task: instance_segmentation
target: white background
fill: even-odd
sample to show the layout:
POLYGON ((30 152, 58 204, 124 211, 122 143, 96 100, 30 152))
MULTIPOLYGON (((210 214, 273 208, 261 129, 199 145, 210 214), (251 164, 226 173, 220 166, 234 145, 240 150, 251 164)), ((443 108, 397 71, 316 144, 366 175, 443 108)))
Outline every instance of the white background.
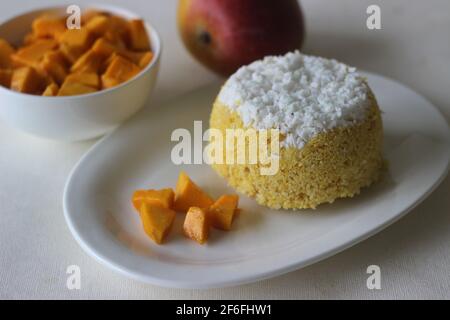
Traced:
MULTIPOLYGON (((95 141, 69 144, 41 140, 13 130, 0 122, 0 298, 114 298, 161 299, 276 298, 294 299, 307 298, 377 298, 450 298, 450 178, 448 177, 432 195, 404 218, 379 234, 338 255, 304 269, 272 279, 244 286, 209 290, 184 290, 160 288, 124 278, 99 264, 83 252, 72 237, 64 221, 62 206, 63 187, 71 168, 95 141), (382 274, 382 290, 368 290, 366 286, 366 267, 372 264, 380 265, 382 274), (81 267, 81 290, 70 291, 66 287, 66 268, 73 263, 81 267)), ((349 64, 399 80, 425 96, 450 119, 450 2, 446 0, 387 0, 383 1, 341 0, 302 0, 307 26, 307 40, 304 48, 305 52, 339 59, 349 64), (369 4, 379 4, 382 11, 382 30, 369 31, 365 26, 366 9, 369 4)), ((212 81, 216 77, 189 57, 178 38, 175 18, 176 0, 115 0, 106 2, 124 6, 142 15, 156 26, 162 37, 164 46, 161 73, 153 103, 157 103, 212 81)), ((14 15, 35 7, 56 4, 61 1, 0 1, 0 20, 4 20, 14 15)), ((76 1, 81 5, 90 1, 76 1)))

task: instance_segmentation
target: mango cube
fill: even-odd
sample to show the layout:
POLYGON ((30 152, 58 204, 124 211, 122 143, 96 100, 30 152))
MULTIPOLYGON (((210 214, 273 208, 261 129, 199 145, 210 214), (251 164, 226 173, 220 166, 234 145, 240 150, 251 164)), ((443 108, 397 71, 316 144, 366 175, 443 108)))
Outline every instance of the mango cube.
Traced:
POLYGON ((140 68, 136 65, 128 60, 122 57, 117 55, 113 59, 102 76, 102 82, 103 88, 110 88, 118 85, 134 77, 140 72, 140 68))
POLYGON ((13 47, 6 41, 4 39, 0 38, 0 68, 8 68, 12 67, 12 63, 11 56, 14 52, 15 51, 13 47))
POLYGON ((44 56, 40 64, 41 69, 45 71, 49 76, 59 84, 61 84, 67 76, 68 72, 66 65, 66 60, 63 54, 59 51, 50 51, 44 54, 44 56))
POLYGON ((120 50, 122 51, 118 52, 120 55, 129 60, 135 64, 139 66, 139 63, 145 53, 143 52, 139 52, 128 50, 120 50))
POLYGON ((59 49, 64 56, 71 64, 75 63, 78 59, 83 53, 84 52, 82 49, 69 46, 69 45, 62 43, 61 43, 59 47, 59 49))
POLYGON ((18 92, 33 94, 39 94, 43 88, 43 77, 34 69, 30 67, 22 67, 14 70, 11 81, 11 89, 18 92))
POLYGON ((190 207, 208 208, 215 202, 203 191, 190 179, 186 173, 182 171, 179 176, 175 191, 174 210, 182 212, 187 212, 190 207))
POLYGON ((153 57, 153 53, 150 51, 146 52, 145 52, 143 56, 141 58, 138 65, 139 65, 139 67, 143 69, 144 68, 152 61, 153 57))
POLYGON ((100 73, 103 74, 105 73, 107 69, 110 65, 113 60, 120 55, 115 52, 114 53, 110 55, 107 59, 103 61, 101 66, 100 69, 100 73))
POLYGON ((191 239, 199 243, 199 244, 203 244, 207 241, 209 233, 209 224, 207 212, 203 209, 198 207, 190 207, 186 215, 183 226, 183 230, 185 235, 191 239))
POLYGON ((212 226, 218 229, 225 230, 230 230, 233 220, 238 204, 239 199, 237 195, 223 195, 211 205, 212 206, 208 209, 208 213, 210 220, 212 226))
POLYGON ((13 71, 9 69, 0 69, 0 86, 8 87, 8 88, 10 87, 13 71))
POLYGON ((100 78, 97 73, 92 72, 88 72, 86 73, 73 73, 67 76, 65 80, 65 81, 70 82, 77 82, 82 84, 88 86, 98 89, 99 89, 100 85, 100 78))
POLYGON ((86 23, 85 27, 91 32, 96 35, 101 35, 105 33, 111 26, 111 23, 109 17, 100 14, 93 17, 86 23))
POLYGON ((84 51, 88 49, 91 45, 94 39, 94 35, 85 27, 81 27, 81 29, 68 29, 61 35, 60 41, 70 47, 78 49, 84 51))
POLYGON ((137 65, 142 69, 153 59, 153 53, 150 51, 142 52, 138 52, 126 50, 123 50, 119 52, 119 53, 137 65))
POLYGON ((28 66, 32 67, 39 68, 39 63, 43 58, 45 54, 57 47, 58 43, 52 39, 40 39, 28 46, 24 47, 20 49, 14 54, 11 57, 14 63, 20 66, 28 66))
POLYGON ((52 16, 45 15, 40 17, 39 17, 33 21, 32 26, 33 33, 35 37, 42 38, 51 37, 57 39, 67 30, 64 18, 52 16))
POLYGON ((59 86, 55 83, 52 83, 47 86, 42 95, 43 96, 55 96, 57 95, 59 90, 59 86))
POLYGON ((95 42, 92 47, 92 51, 104 57, 108 57, 112 55, 113 53, 118 51, 118 48, 110 42, 104 38, 100 38, 95 41, 95 42))
POLYGON ((71 72, 88 73, 93 72, 97 73, 99 70, 102 64, 103 58, 102 56, 96 53, 91 49, 92 50, 89 50, 85 53, 73 64, 71 68, 71 72))
POLYGON ((139 19, 134 19, 129 22, 130 38, 130 43, 131 47, 133 50, 142 51, 146 51, 150 50, 150 41, 143 20, 139 19))
POLYGON ((66 96, 79 95, 91 93, 92 93, 98 90, 97 89, 78 82, 64 81, 58 93, 58 96, 66 96))
POLYGON ((168 234, 174 221, 176 213, 170 209, 144 202, 141 206, 140 211, 140 216, 143 224, 144 230, 149 237, 154 240, 157 244, 161 244, 165 238, 168 234))
POLYGON ((109 17, 110 21, 110 30, 108 30, 109 35, 115 34, 119 37, 113 36, 118 40, 120 38, 123 42, 127 43, 129 41, 128 36, 129 38, 129 24, 128 20, 116 15, 112 15, 109 17))
POLYGON ((88 23, 94 18, 98 16, 110 16, 110 14, 106 12, 98 10, 93 9, 89 9, 83 12, 82 13, 81 19, 82 24, 86 24, 88 23))
POLYGON ((144 202, 154 205, 158 205, 164 208, 168 209, 172 208, 174 197, 174 193, 172 189, 168 188, 167 189, 153 190, 138 190, 133 193, 132 200, 133 205, 135 209, 139 211, 142 204, 144 202))
POLYGON ((124 50, 127 48, 126 41, 125 41, 123 36, 121 36, 118 32, 114 32, 110 30, 108 30, 103 36, 103 37, 117 48, 124 50))
POLYGON ((33 43, 39 39, 34 33, 29 33, 24 36, 23 43, 26 47, 27 46, 33 43))

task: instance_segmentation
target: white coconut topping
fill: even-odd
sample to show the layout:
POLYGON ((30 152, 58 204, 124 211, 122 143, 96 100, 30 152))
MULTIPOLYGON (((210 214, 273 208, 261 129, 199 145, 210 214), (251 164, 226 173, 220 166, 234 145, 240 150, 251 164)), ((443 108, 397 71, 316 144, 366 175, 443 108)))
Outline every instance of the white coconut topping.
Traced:
POLYGON ((313 56, 304 55, 297 51, 281 56, 270 56, 240 68, 235 74, 230 77, 223 87, 219 95, 219 101, 238 113, 242 119, 245 126, 251 126, 257 129, 267 129, 274 128, 279 129, 282 134, 287 135, 281 146, 301 148, 317 134, 334 128, 352 125, 364 119, 369 105, 369 88, 365 80, 355 69, 337 61, 313 56))

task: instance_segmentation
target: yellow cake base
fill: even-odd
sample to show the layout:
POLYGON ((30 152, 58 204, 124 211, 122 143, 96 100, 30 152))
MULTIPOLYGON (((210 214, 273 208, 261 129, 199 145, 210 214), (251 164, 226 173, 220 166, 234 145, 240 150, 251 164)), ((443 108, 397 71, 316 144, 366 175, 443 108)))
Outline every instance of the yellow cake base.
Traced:
MULTIPOLYGON (((260 164, 211 164, 216 172, 227 180, 229 184, 240 192, 256 199, 259 204, 273 208, 295 209, 308 208, 314 208, 323 203, 332 203, 336 198, 352 197, 360 192, 361 188, 368 186, 379 179, 384 163, 382 156, 382 125, 379 108, 373 95, 370 109, 365 120, 356 125, 348 127, 340 127, 318 135, 312 139, 302 149, 292 148, 280 148, 279 171, 274 175, 261 175, 260 164)), ((210 119, 210 127, 221 130, 224 135, 227 128, 245 128, 239 115, 216 99, 213 107, 210 119)))

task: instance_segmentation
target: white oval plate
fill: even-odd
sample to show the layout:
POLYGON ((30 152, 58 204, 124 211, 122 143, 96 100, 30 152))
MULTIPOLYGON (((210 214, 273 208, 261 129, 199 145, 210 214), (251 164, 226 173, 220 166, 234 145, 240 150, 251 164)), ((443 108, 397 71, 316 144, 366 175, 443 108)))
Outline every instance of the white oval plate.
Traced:
POLYGON ((301 268, 337 253, 376 233, 400 218, 425 198, 445 176, 449 167, 450 149, 450 133, 447 123, 435 107, 415 92, 392 80, 374 74, 366 74, 383 112, 385 139, 385 155, 389 163, 389 171, 381 182, 364 190, 356 198, 339 200, 333 204, 323 205, 316 210, 306 210, 299 212, 271 210, 256 204, 252 199, 242 196, 240 203, 242 211, 229 233, 213 230, 208 245, 201 246, 181 235, 183 215, 179 214, 166 244, 158 246, 145 235, 139 217, 130 204, 130 197, 134 189, 174 187, 180 170, 185 170, 197 183, 214 196, 230 191, 223 180, 214 173, 207 164, 177 166, 172 163, 170 155, 175 142, 171 142, 171 133, 176 128, 186 128, 193 132, 193 120, 203 120, 206 130, 211 105, 219 89, 218 84, 203 88, 156 108, 147 108, 119 129, 97 143, 79 162, 69 177, 64 194, 64 212, 69 228, 82 248, 105 265, 131 278, 162 286, 186 288, 206 288, 236 285, 271 277, 301 268))

